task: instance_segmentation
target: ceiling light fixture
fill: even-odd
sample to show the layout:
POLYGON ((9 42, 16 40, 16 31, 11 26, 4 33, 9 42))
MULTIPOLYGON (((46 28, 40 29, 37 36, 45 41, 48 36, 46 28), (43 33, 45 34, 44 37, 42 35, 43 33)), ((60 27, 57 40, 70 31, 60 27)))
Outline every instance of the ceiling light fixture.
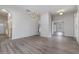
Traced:
POLYGON ((62 12, 64 12, 64 9, 61 9, 57 11, 57 13, 62 12))
POLYGON ((29 15, 33 18, 35 18, 39 16, 39 12, 38 14, 35 10, 35 12, 28 9, 26 9, 28 15, 29 15))
POLYGON ((63 15, 65 13, 61 12, 60 11, 59 15, 63 15))
POLYGON ((61 9, 57 11, 57 14, 62 15, 64 14, 64 9, 61 9))

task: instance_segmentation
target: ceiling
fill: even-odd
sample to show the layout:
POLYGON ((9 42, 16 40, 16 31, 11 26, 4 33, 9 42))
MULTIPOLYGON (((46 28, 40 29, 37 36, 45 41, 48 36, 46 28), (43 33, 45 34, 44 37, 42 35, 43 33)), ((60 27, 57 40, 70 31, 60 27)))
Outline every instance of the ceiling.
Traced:
MULTIPOLYGON (((20 9, 26 11, 27 9, 38 14, 44 13, 45 12, 49 12, 54 15, 55 14, 56 14, 58 10, 63 9, 64 11, 64 13, 74 12, 76 10, 76 6, 74 5, 10 5, 8 6, 12 8, 17 7, 15 8, 20 9)), ((7 12, 1 11, 0 9, 0 14, 5 15, 3 16, 7 15, 7 12)), ((6 6, 8 7, 7 4, 6 6)), ((0 7, 1 7, 1 6, 0 5, 0 7)))
POLYGON ((77 11, 75 10, 77 9, 75 5, 19 5, 21 6, 16 6, 18 7, 25 10, 28 9, 32 11, 40 14, 46 12, 50 12, 52 14, 56 14, 58 10, 59 10, 63 9, 65 14, 66 13, 77 11))

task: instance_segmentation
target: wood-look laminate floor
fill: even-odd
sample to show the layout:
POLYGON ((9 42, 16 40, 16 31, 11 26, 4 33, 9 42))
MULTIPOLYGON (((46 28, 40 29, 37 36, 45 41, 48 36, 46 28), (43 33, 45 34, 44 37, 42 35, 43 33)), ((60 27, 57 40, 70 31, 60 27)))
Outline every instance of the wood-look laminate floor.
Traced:
POLYGON ((35 36, 23 38, 14 40, 11 40, 3 36, 0 36, 0 54, 78 54, 79 52, 79 46, 75 40, 74 38, 68 37, 64 37, 52 36, 52 38, 46 38, 38 36, 35 36))

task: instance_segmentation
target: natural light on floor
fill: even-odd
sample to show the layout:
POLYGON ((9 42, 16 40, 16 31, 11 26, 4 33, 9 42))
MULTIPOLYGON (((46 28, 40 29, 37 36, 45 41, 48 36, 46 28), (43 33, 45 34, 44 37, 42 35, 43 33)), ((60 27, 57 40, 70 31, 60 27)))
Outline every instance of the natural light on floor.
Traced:
POLYGON ((58 37, 59 36, 63 36, 63 33, 61 32, 57 32, 58 37))

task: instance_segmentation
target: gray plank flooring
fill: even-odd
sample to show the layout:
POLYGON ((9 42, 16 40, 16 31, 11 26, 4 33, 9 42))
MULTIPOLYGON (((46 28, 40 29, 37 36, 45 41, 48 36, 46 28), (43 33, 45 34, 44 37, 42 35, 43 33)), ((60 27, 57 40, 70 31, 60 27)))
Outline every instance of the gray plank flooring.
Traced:
POLYGON ((50 38, 48 38, 37 36, 26 37, 24 38, 12 40, 8 38, 7 38, 4 36, 0 36, 0 54, 78 54, 79 52, 79 46, 75 39, 71 37, 65 37, 53 36, 50 38))

